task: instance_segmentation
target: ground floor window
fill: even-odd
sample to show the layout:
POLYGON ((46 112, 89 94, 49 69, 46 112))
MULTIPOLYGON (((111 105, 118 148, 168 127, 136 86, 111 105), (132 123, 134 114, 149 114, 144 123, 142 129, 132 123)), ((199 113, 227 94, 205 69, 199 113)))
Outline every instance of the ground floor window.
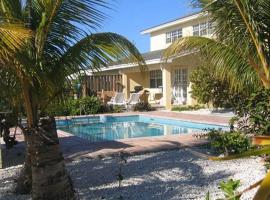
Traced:
POLYGON ((150 71, 150 88, 157 88, 162 87, 162 71, 160 70, 152 70, 154 71, 150 71))

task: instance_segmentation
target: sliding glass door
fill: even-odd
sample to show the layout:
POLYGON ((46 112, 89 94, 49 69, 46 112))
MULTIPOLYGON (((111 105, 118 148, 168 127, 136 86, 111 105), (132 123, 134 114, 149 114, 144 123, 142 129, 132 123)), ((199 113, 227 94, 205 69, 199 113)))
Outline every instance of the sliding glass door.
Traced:
POLYGON ((179 69, 175 69, 174 74, 173 90, 174 104, 186 104, 187 100, 187 96, 188 78, 188 72, 187 68, 177 68, 179 69))

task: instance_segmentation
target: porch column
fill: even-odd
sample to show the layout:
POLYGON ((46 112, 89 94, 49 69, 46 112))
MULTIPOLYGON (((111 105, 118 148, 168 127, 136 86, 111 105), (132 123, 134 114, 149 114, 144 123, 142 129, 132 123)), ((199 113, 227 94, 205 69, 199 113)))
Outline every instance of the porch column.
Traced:
POLYGON ((123 73, 122 74, 122 78, 123 92, 125 96, 125 97, 127 100, 130 96, 130 79, 127 74, 123 73))
POLYGON ((165 66, 162 66, 162 70, 163 92, 163 105, 164 105, 166 109, 170 110, 172 108, 171 101, 172 94, 171 83, 172 78, 171 77, 171 66, 167 65, 163 65, 165 66))
POLYGON ((82 85, 82 97, 86 97, 88 95, 87 92, 87 81, 85 77, 85 80, 83 84, 82 85))

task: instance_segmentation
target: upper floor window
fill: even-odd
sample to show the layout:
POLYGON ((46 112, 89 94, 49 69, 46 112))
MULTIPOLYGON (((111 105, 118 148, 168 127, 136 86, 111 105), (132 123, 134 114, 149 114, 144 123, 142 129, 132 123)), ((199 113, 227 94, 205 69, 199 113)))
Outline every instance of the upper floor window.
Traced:
POLYGON ((212 34, 214 31, 213 23, 211 22, 209 22, 208 25, 208 34, 212 34))
POLYGON ((202 23, 200 25, 200 35, 203 36, 203 35, 207 35, 208 23, 206 22, 202 23))
POLYGON ((199 36, 200 34, 200 27, 198 23, 197 25, 193 25, 193 36, 199 36))
POLYGON ((179 30, 176 30, 169 32, 166 33, 166 43, 171 43, 182 37, 182 29, 177 29, 179 30))
POLYGON ((193 36, 200 36, 209 35, 213 33, 213 28, 212 23, 208 22, 204 22, 199 24, 193 25, 193 36))

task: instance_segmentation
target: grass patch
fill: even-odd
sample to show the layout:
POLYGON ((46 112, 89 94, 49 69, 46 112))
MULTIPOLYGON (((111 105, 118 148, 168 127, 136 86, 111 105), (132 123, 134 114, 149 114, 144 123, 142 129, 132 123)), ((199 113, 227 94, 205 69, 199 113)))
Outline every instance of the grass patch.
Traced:
POLYGON ((205 108, 205 107, 201 105, 196 105, 192 106, 188 105, 190 106, 183 105, 179 105, 181 106, 174 106, 172 109, 172 111, 179 111, 177 112, 186 111, 192 111, 201 109, 205 108))

